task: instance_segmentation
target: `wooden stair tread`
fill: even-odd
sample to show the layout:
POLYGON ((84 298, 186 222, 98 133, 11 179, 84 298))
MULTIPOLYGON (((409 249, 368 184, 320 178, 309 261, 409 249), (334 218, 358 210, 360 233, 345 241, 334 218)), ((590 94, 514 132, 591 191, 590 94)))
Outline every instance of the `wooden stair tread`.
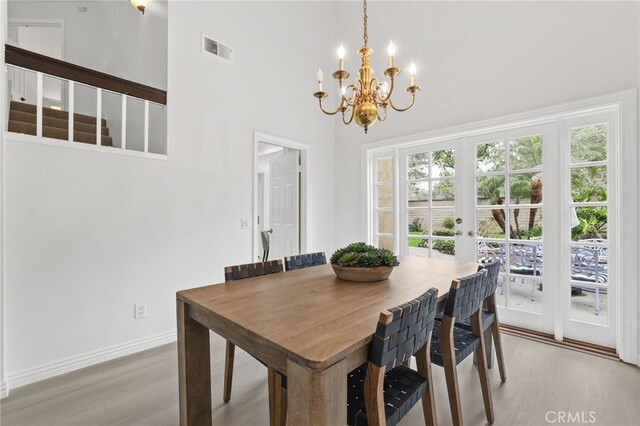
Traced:
MULTIPOLYGON (((36 125, 37 118, 36 114, 15 110, 11 110, 9 116, 9 121, 22 122, 36 125)), ((68 129, 68 119, 62 119, 43 115, 43 126, 59 128, 64 129, 68 129)), ((96 131, 96 125, 87 123, 82 121, 74 120, 74 132, 75 130, 87 133, 91 133, 95 135, 96 131)), ((109 136, 109 128, 103 126, 100 133, 104 136, 109 136)))
MULTIPOLYGON (((9 120, 8 132, 21 133, 31 135, 36 135, 36 124, 9 120)), ((43 137, 65 140, 68 140, 68 129, 46 126, 42 127, 43 137)), ((96 134, 79 131, 74 130, 74 141, 91 144, 96 144, 96 134)), ((113 142, 111 136, 101 135, 101 146, 113 146, 113 142)))
MULTIPOLYGON (((37 109, 36 105, 22 102, 11 101, 10 106, 10 110, 20 111, 30 113, 35 115, 37 109)), ((55 110, 50 108, 43 107, 43 117, 46 116, 52 117, 60 119, 68 120, 68 111, 55 110)), ((74 113, 74 121, 80 121, 89 124, 96 124, 96 117, 77 113, 74 113)), ((101 123, 103 127, 107 126, 106 119, 103 118, 101 123)))

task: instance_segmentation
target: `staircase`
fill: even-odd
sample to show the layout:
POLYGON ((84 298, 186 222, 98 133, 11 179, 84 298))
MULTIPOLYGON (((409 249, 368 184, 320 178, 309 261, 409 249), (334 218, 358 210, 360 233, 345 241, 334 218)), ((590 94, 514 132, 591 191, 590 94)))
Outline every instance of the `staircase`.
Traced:
MULTIPOLYGON (((8 129, 9 132, 20 133, 31 135, 36 135, 36 105, 11 100, 10 107, 8 129)), ((44 137, 65 140, 69 140, 68 127, 69 115, 67 111, 61 111, 42 107, 42 136, 44 137)), ((96 144, 96 117, 75 113, 73 127, 74 130, 73 141, 90 144, 96 144)), ((113 146, 112 138, 109 135, 106 119, 101 119, 101 142, 102 146, 113 146)))

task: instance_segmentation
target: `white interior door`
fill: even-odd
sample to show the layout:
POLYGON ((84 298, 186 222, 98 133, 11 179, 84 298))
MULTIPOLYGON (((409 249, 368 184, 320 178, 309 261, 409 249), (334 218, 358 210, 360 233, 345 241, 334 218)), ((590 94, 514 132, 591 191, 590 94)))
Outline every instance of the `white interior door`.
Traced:
POLYGON ((293 150, 271 160, 269 172, 270 198, 270 224, 273 231, 270 237, 270 249, 269 260, 281 259, 286 256, 299 254, 299 151, 293 150))

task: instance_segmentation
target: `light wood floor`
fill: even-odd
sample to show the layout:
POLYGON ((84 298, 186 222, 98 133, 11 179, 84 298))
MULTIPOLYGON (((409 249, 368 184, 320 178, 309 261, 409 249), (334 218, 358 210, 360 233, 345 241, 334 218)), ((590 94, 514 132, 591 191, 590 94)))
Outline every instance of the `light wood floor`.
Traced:
MULTIPOLYGON (((11 391, 10 397, 0 402, 2 426, 29 425, 55 426, 60 425, 178 425, 178 407, 176 345, 172 344, 74 372, 11 391)), ((508 381, 500 384, 497 368, 492 369, 491 378, 496 425, 548 425, 545 417, 548 411, 583 412, 586 424, 590 420, 589 413, 593 410, 597 425, 640 425, 640 369, 615 361, 511 336, 504 335, 508 381)), ((215 425, 268 425, 266 369, 243 351, 236 351, 236 364, 232 400, 223 405, 221 376, 224 346, 223 340, 214 335, 212 342, 214 421, 215 425)), ((478 375, 469 357, 458 369, 461 386, 463 418, 467 425, 485 424, 478 375)), ((440 367, 434 366, 437 409, 439 424, 451 424, 443 372, 440 367)), ((418 403, 400 425, 424 425, 418 403)), ((547 419, 553 421, 558 418, 552 413, 547 419)))

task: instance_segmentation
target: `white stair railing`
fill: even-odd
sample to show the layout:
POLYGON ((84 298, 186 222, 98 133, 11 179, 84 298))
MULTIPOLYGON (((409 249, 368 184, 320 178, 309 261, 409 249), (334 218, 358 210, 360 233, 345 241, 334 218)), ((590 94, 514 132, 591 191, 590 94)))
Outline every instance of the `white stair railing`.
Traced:
MULTIPOLYGON (((104 147, 102 141, 102 118, 106 111, 103 107, 104 91, 101 87, 89 86, 83 83, 78 83, 72 80, 52 76, 68 83, 66 109, 68 113, 68 142, 75 142, 76 123, 75 114, 84 112, 78 110, 78 104, 75 97, 79 93, 76 89, 76 83, 96 90, 95 121, 96 126, 95 145, 99 149, 118 149, 117 147, 104 147)), ((108 91, 121 96, 120 121, 120 150, 127 151, 141 151, 132 149, 132 140, 127 140, 129 135, 127 131, 128 111, 127 105, 130 98, 144 102, 143 117, 135 118, 142 123, 143 127, 141 132, 143 140, 137 143, 142 143, 142 152, 149 153, 150 145, 150 104, 154 103, 163 108, 167 106, 144 99, 137 98, 126 94, 108 91)), ((44 97, 44 79, 50 75, 42 72, 36 71, 36 137, 44 137, 43 132, 44 112, 45 105, 49 100, 44 97)), ((7 68, 11 67, 17 71, 32 72, 28 69, 8 64, 7 68)), ((13 100, 18 102, 22 99, 11 99, 12 95, 8 93, 8 104, 13 100)), ((15 75, 15 73, 6 73, 10 79, 10 74, 15 75)), ((26 99, 27 104, 34 101, 26 99)), ((115 134, 109 134, 115 140, 115 134)), ((106 117, 108 126, 110 118, 106 117)), ((152 153, 166 155, 166 152, 160 153, 152 153)), ((11 80, 8 87, 11 87, 11 80)))

